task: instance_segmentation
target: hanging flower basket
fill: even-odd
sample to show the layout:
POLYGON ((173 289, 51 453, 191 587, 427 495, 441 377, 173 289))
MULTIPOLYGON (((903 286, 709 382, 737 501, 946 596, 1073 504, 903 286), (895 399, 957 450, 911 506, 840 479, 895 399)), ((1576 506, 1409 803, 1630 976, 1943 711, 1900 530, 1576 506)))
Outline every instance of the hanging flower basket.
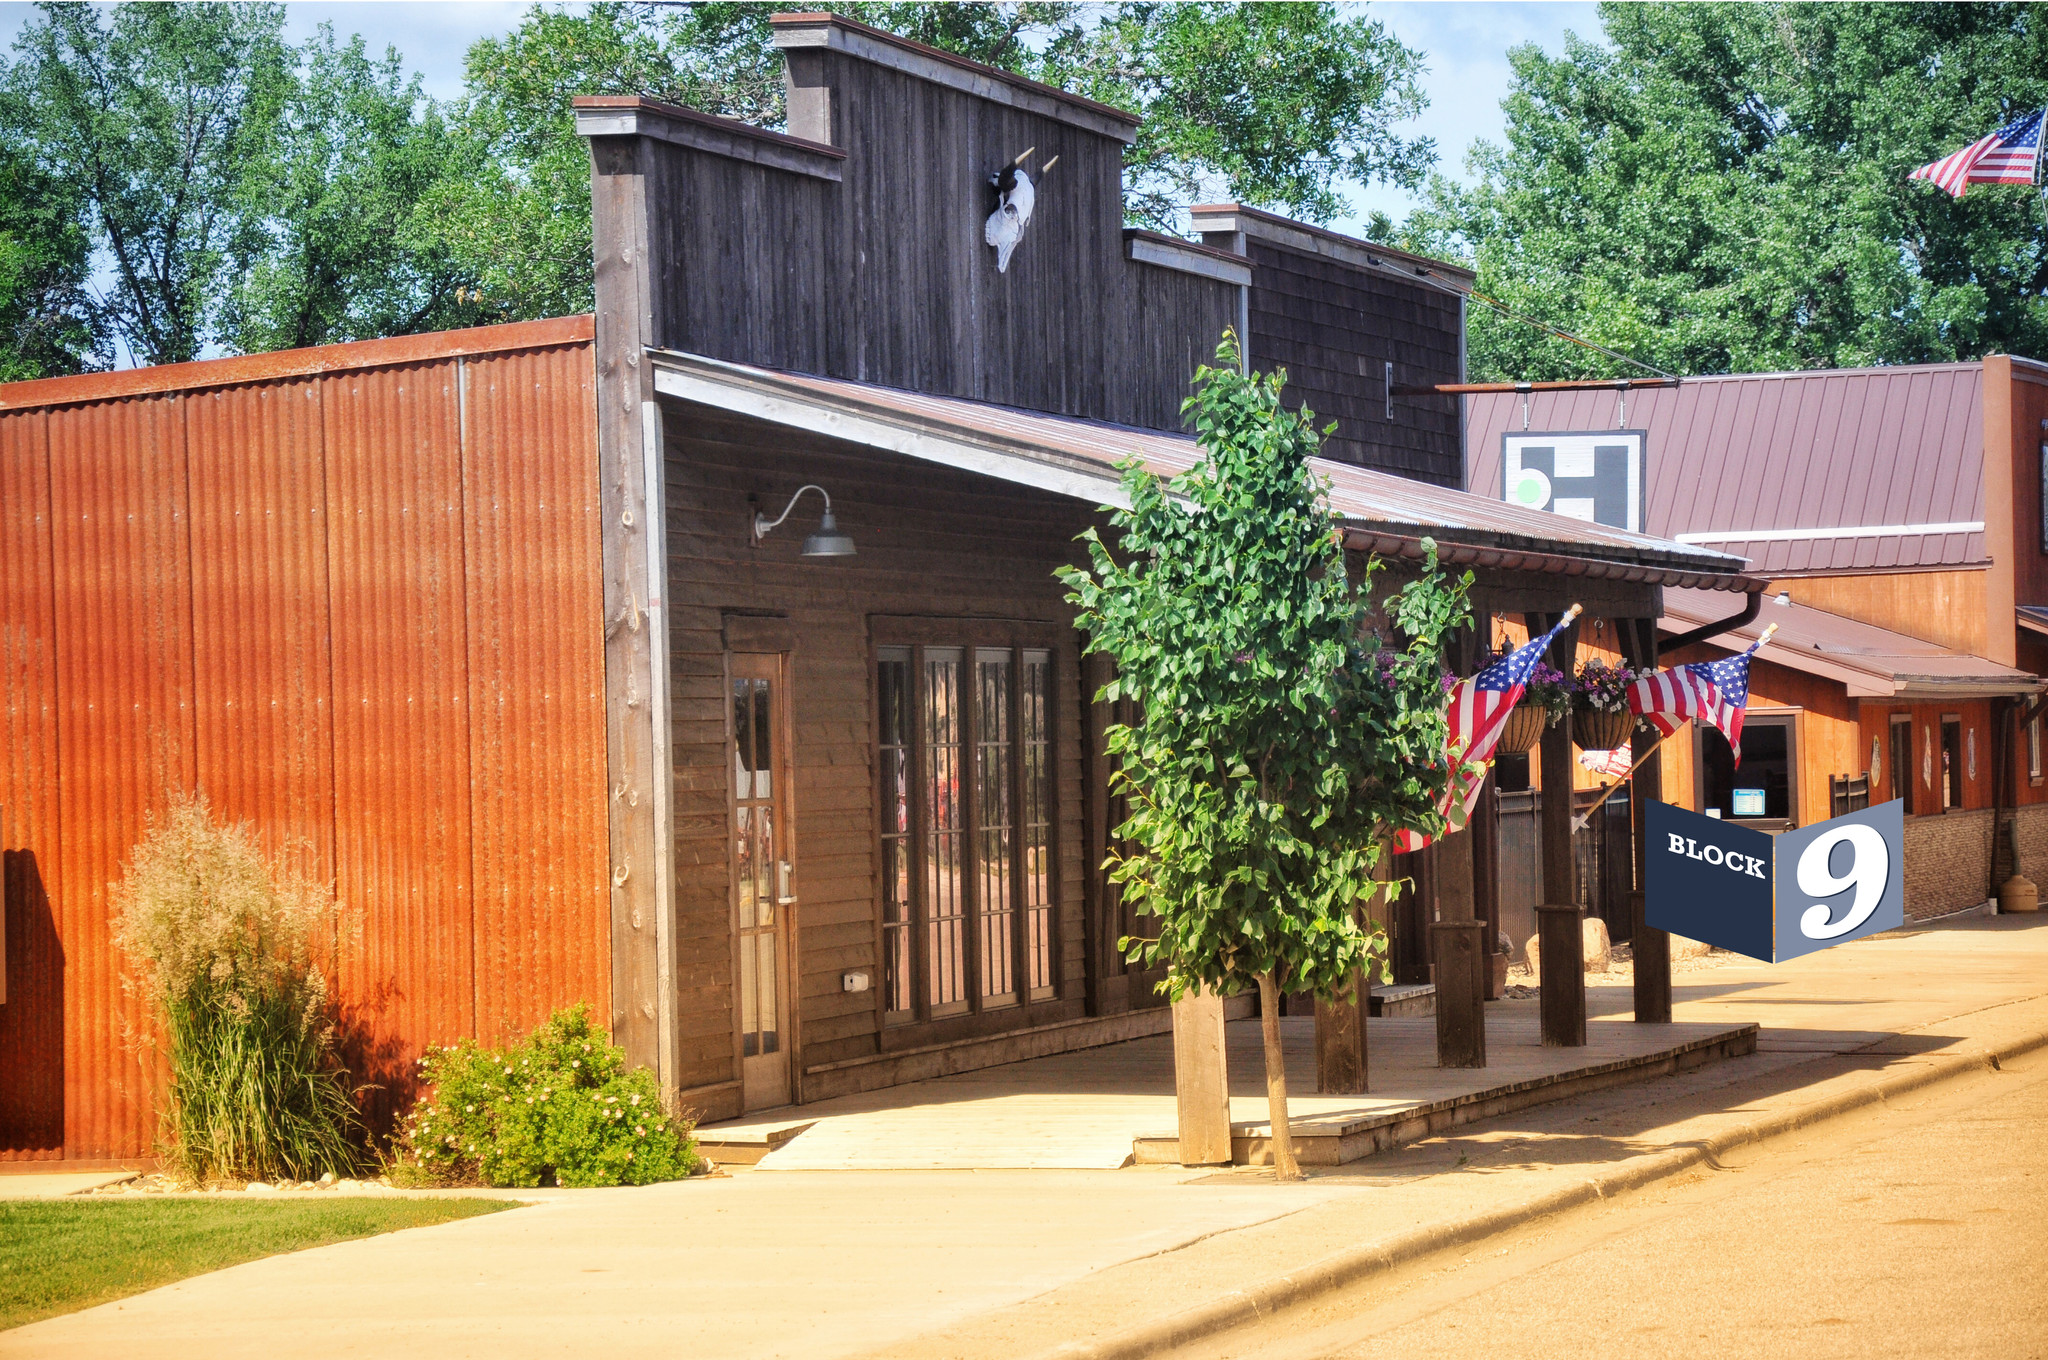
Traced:
POLYGON ((1524 702, 1514 706, 1506 720, 1497 747, 1498 752, 1525 753, 1535 747, 1548 723, 1548 715, 1541 704, 1524 702))
POLYGON ((1585 751, 1608 751, 1628 745, 1637 717, 1627 710, 1602 710, 1580 701, 1574 705, 1572 731, 1574 744, 1585 751))

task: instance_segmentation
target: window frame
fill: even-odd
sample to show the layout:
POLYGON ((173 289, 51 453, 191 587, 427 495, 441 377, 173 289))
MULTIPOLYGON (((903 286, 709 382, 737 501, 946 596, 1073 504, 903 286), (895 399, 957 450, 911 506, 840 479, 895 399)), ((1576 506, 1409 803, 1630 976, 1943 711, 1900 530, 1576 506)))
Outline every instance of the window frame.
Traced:
MULTIPOLYGON (((1801 825, 1800 808, 1801 708, 1789 706, 1752 707, 1745 712, 1743 732, 1747 735, 1752 725, 1782 727, 1786 730, 1787 815, 1783 818, 1726 818, 1732 823, 1773 832, 1794 829, 1801 825)), ((1725 741, 1718 729, 1709 724, 1695 723, 1693 741, 1694 805, 1703 811, 1706 807, 1707 751, 1708 734, 1725 741)))
MULTIPOLYGON (((1062 966, 1062 875, 1067 828, 1062 823, 1060 702, 1065 679, 1059 626, 1039 621, 871 615, 867 671, 873 828, 874 1019, 880 1047, 885 1051, 1050 1022, 1067 1007, 1062 966), (924 826, 926 651, 958 651, 962 661, 961 696, 974 695, 977 660, 988 650, 1010 653, 1008 792, 1011 812, 1009 899, 1013 992, 983 996, 983 938, 981 800, 978 795, 961 800, 963 1001, 934 1006, 930 983, 930 904, 923 881, 927 847, 924 826), (1046 948, 1046 985, 1032 986, 1026 837, 1027 734, 1023 720, 1026 653, 1044 652, 1045 685, 1046 948), (909 713, 903 757, 910 770, 906 833, 894 832, 884 814, 895 794, 886 786, 880 665, 895 651, 909 651, 909 713), (890 1010, 886 913, 889 895, 887 837, 905 834, 910 887, 908 931, 911 1009, 890 1010)), ((962 702, 958 739, 963 761, 954 778, 978 791, 980 766, 975 702, 962 702)))
POLYGON ((1888 755, 1891 765, 1889 788, 1893 797, 1903 802, 1902 814, 1908 816, 1915 815, 1917 800, 1914 787, 1921 781, 1914 755, 1915 721, 1911 711, 1890 713, 1888 721, 1888 735, 1891 745, 1888 755), (1904 729, 1904 759, 1900 758, 1899 732, 1904 729))
POLYGON ((1945 813, 1966 811, 1968 784, 1965 775, 1965 731, 1962 715, 1958 713, 1942 713, 1939 720, 1940 781, 1941 811, 1945 813), (1952 729, 1956 735, 1953 754, 1949 746, 1949 735, 1952 729))

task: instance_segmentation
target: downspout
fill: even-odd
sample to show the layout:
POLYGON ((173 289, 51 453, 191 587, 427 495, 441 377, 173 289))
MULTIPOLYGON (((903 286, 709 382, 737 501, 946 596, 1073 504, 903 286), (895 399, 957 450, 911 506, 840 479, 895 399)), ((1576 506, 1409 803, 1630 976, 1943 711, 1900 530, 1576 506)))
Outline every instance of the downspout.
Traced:
POLYGON ((1668 653, 1690 644, 1703 641, 1744 626, 1755 620, 1760 612, 1763 596, 1762 590, 1748 591, 1746 607, 1737 614, 1661 641, 1659 645, 1659 653, 1668 653))

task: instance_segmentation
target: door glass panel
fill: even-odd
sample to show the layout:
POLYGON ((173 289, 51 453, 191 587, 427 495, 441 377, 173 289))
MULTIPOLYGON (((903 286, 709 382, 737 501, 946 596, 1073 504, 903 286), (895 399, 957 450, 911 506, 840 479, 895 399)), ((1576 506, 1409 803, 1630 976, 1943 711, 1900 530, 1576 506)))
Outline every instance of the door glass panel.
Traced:
POLYGON ((976 654, 975 746, 977 779, 979 947, 982 993, 991 1002, 1011 1002, 1017 998, 1014 960, 1016 915, 1012 880, 1013 820, 1011 736, 1012 656, 1007 650, 979 649, 976 654))
POLYGON ((966 1008, 965 962, 966 826, 963 779, 962 683, 963 655, 958 648, 930 648, 926 650, 924 712, 927 927, 927 993, 933 1014, 966 1008))
POLYGON ((1051 839, 1050 653, 1044 650, 1025 650, 1022 669, 1020 753, 1023 765, 1022 876, 1028 963, 1028 985, 1034 998, 1050 994, 1052 983, 1052 946, 1051 839))
POLYGON ((778 858, 771 772, 774 743, 770 681, 744 677, 733 680, 733 715, 736 822, 735 873, 738 891, 740 996, 743 1056, 754 1057, 779 1052, 776 908, 778 858))
POLYGON ((906 1016, 912 1011, 912 873, 910 756, 912 711, 911 658, 907 649, 883 649, 878 657, 879 760, 882 884, 883 990, 885 1011, 906 1016))

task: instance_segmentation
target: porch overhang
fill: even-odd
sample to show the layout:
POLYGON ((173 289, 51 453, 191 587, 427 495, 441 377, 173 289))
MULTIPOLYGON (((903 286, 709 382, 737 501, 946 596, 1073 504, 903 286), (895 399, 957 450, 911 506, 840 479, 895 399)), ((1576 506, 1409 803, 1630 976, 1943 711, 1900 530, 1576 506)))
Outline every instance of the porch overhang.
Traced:
MULTIPOLYGON (((1768 602, 1755 620, 1731 630, 1719 645, 1732 650, 1754 641, 1774 622, 1780 630, 1759 658, 1843 685, 1849 697, 1931 702, 2030 695, 2041 689, 2042 681, 2032 674, 1796 602, 1784 605, 1768 602)), ((1668 630, 1686 629, 1708 620, 1720 604, 1712 598, 1687 591, 1667 592, 1661 626, 1668 630)))
MULTIPOLYGON (((1198 446, 1191 436, 760 368, 666 350, 648 350, 656 392, 662 396, 1106 506, 1126 506, 1118 466, 1132 458, 1162 476, 1178 475, 1199 460, 1198 446)), ((1641 585, 1744 592, 1761 591, 1766 582, 1748 573, 1743 558, 1521 507, 1346 464, 1317 459, 1352 550, 1419 560, 1432 540, 1442 561, 1455 565, 1641 585)))

